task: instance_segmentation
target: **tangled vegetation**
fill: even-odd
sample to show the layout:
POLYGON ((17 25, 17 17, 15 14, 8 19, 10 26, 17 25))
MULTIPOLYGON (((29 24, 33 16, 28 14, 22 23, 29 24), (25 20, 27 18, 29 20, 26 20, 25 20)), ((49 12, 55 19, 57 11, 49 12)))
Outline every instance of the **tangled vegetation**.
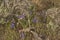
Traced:
POLYGON ((60 40, 60 0, 0 0, 0 40, 60 40))

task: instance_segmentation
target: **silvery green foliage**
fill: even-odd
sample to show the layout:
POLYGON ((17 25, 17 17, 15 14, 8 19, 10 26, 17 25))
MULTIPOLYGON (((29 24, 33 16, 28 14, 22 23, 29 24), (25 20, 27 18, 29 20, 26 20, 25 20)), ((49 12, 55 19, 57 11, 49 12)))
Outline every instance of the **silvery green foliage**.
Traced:
POLYGON ((47 18, 48 17, 52 18, 51 19, 49 23, 49 24, 54 25, 56 26, 60 24, 59 22, 60 18, 59 19, 60 13, 60 9, 55 7, 53 8, 51 8, 46 11, 47 18))
POLYGON ((46 15, 52 18, 53 20, 54 18, 54 22, 57 24, 59 24, 60 14, 60 8, 54 8, 56 7, 52 8, 51 8, 46 11, 46 15))
MULTIPOLYGON (((58 8, 56 7, 51 8, 46 11, 47 19, 49 19, 49 22, 47 20, 48 23, 47 26, 50 31, 52 29, 51 33, 54 32, 53 34, 54 34, 55 40, 57 40, 60 39, 59 37, 60 37, 59 33, 60 33, 59 30, 60 30, 60 8, 59 7, 58 8), (50 19, 49 18, 50 18, 50 19), (58 30, 58 31, 57 31, 58 30)), ((52 38, 52 39, 54 39, 52 38)))
POLYGON ((46 15, 52 18, 56 18, 55 17, 58 13, 59 8, 53 7, 54 8, 50 8, 46 11, 46 15))

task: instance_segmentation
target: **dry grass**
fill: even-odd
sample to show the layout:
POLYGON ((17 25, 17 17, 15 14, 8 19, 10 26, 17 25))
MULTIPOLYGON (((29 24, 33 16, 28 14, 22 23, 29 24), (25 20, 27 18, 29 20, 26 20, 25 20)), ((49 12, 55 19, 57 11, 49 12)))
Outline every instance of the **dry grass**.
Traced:
POLYGON ((60 10, 59 6, 60 8, 60 4, 59 0, 0 0, 0 40, 60 40, 60 22, 59 24, 60 20, 60 10))

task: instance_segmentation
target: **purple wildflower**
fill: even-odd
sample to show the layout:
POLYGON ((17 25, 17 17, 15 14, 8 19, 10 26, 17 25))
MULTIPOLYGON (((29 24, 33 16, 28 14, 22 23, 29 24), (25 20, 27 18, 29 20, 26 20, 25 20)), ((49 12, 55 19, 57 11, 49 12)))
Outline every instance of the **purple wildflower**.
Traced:
POLYGON ((19 19, 22 19, 26 16, 23 14, 18 16, 19 19))
POLYGON ((38 22, 37 18, 35 16, 32 21, 34 23, 38 22))
POLYGON ((11 28, 14 28, 15 24, 13 23, 11 23, 11 28))

